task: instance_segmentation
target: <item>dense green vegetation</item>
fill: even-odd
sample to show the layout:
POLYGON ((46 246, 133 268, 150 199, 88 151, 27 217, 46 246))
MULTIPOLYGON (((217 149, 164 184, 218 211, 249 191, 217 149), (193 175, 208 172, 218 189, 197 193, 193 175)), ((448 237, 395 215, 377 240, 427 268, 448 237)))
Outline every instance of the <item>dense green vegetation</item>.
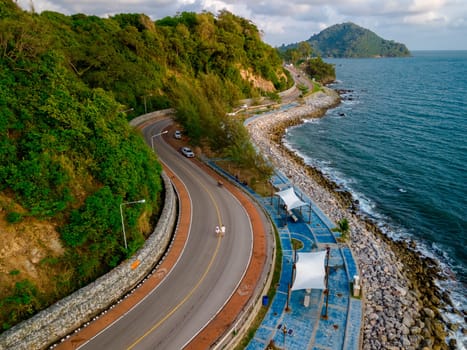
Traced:
POLYGON ((333 65, 325 62, 319 57, 314 58, 307 60, 304 64, 303 70, 306 72, 309 77, 324 84, 332 83, 336 78, 335 69, 333 65))
POLYGON ((321 57, 322 56, 313 57, 313 50, 311 46, 308 42, 304 41, 299 43, 293 47, 290 47, 284 50, 279 50, 279 52, 284 61, 300 67, 307 74, 309 78, 321 83, 326 84, 333 82, 336 78, 334 65, 324 62, 321 57))
POLYGON ((0 286, 0 321, 4 330, 91 281, 115 266, 141 246, 152 225, 157 219, 163 198, 160 176, 161 166, 138 133, 129 127, 128 118, 154 110, 172 107, 176 109, 176 118, 194 145, 207 145, 221 156, 228 157, 242 166, 268 169, 263 159, 255 153, 241 122, 226 116, 226 112, 239 104, 239 99, 259 96, 287 88, 292 83, 282 69, 281 60, 276 50, 262 42, 259 32, 254 24, 225 11, 215 15, 208 13, 183 13, 154 22, 142 14, 122 14, 106 19, 79 14, 68 16, 53 12, 30 13, 20 10, 12 0, 0 0, 0 194, 11 201, 6 210, 6 223, 17 226, 26 218, 50 222, 57 228, 65 249, 64 255, 42 258, 41 266, 51 271, 48 289, 38 288, 20 272, 9 275, 10 286, 0 286), (147 199, 145 204, 124 207, 129 250, 123 250, 119 206, 123 202, 142 199, 147 199), (264 91, 245 76, 255 77, 271 83, 273 91, 264 91))
POLYGON ((161 200, 161 167, 140 136, 130 128, 124 115, 118 112, 123 106, 114 99, 113 93, 99 87, 91 88, 69 69, 65 52, 52 46, 53 28, 45 18, 20 12, 8 1, 1 6, 0 101, 0 191, 19 205, 20 213, 8 208, 7 220, 11 224, 20 223, 23 216, 52 222, 58 227, 66 252, 59 260, 45 260, 44 265, 55 264, 63 274, 59 273, 49 282, 54 285, 47 294, 35 287, 33 283, 19 274, 13 278, 14 286, 12 294, 3 295, 0 301, 2 328, 7 328, 107 271, 132 253, 122 249, 119 203, 136 198, 145 198, 148 205, 128 208, 126 212, 131 248, 136 249, 144 239, 136 219, 144 212, 150 221, 158 214, 161 200), (40 35, 39 27, 45 30, 40 35))
MULTIPOLYGON (((323 57, 345 57, 349 58, 374 57, 397 57, 410 56, 410 52, 404 44, 398 43, 391 40, 386 40, 369 30, 350 22, 337 24, 330 27, 311 37, 307 41, 313 49, 314 53, 323 57)), ((299 44, 291 44, 291 45, 279 47, 281 51, 297 47, 299 44)))
POLYGON ((290 63, 298 65, 311 58, 313 54, 313 50, 311 46, 308 42, 303 41, 299 43, 291 45, 284 49, 283 47, 278 50, 280 54, 284 61, 290 63))

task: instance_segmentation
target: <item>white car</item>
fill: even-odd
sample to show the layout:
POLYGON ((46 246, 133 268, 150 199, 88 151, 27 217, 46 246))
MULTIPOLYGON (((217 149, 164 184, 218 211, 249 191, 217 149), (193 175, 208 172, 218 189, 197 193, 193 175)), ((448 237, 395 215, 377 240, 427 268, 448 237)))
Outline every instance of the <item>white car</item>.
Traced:
POLYGON ((181 139, 181 132, 180 130, 176 130, 174 133, 174 138, 177 139, 181 139))
POLYGON ((191 158, 195 157, 194 152, 188 147, 182 147, 180 150, 182 154, 188 158, 191 158))

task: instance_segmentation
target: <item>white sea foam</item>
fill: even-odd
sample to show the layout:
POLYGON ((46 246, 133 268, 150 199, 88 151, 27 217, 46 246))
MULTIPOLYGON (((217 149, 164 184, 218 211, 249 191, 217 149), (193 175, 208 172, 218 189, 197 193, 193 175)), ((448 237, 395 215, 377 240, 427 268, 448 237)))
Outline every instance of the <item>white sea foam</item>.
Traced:
POLYGON ((342 103, 343 107, 340 108, 350 107, 354 105, 359 103, 360 102, 356 99, 351 99, 353 100, 347 99, 343 99, 341 103, 342 103))
POLYGON ((321 118, 308 118, 310 119, 305 119, 304 122, 305 124, 309 123, 310 124, 320 124, 321 122, 321 118))

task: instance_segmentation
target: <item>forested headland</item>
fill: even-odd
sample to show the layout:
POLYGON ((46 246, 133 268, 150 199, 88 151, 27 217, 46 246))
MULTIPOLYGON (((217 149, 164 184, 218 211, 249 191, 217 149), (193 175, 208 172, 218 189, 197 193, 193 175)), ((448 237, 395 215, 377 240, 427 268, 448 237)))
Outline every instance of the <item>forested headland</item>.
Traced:
MULTIPOLYGON (((406 57, 411 55, 406 45, 390 40, 383 39, 375 33, 367 29, 350 22, 333 25, 312 36, 305 41, 312 47, 314 54, 324 57, 347 58, 362 58, 385 57, 406 57)), ((290 49, 296 48, 301 44, 282 45, 279 50, 283 51, 290 49)))
POLYGON ((23 11, 11 0, 0 0, 0 232, 2 244, 0 252, 0 322, 4 331, 110 270, 137 250, 151 232, 164 200, 160 176, 161 166, 138 132, 130 128, 128 120, 143 113, 171 107, 176 110, 176 121, 180 123, 193 145, 204 145, 242 166, 266 166, 256 153, 240 120, 226 117, 226 112, 238 106, 241 99, 268 95, 273 97, 293 84, 276 50, 263 42, 256 26, 249 21, 225 11, 218 13, 184 13, 154 21, 143 14, 121 14, 106 18, 77 14, 69 16, 54 12, 23 11), (123 247, 119 204, 145 198, 145 203, 125 207, 128 250, 123 247))

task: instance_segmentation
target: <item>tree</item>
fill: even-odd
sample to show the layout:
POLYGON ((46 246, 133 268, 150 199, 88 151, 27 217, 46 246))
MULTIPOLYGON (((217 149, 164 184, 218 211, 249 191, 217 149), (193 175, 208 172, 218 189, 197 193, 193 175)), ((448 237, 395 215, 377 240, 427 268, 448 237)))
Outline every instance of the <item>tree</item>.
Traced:
POLYGON ((348 218, 344 218, 340 220, 339 220, 337 224, 338 225, 337 230, 341 232, 341 240, 343 241, 347 240, 350 229, 348 220, 346 219, 348 218))
POLYGON ((299 42, 297 50, 302 60, 306 60, 310 58, 312 53, 312 49, 310 44, 306 41, 299 42))
POLYGON ((304 64, 304 70, 311 78, 324 84, 330 83, 335 80, 335 69, 333 65, 325 62, 320 57, 316 57, 308 60, 304 64))

